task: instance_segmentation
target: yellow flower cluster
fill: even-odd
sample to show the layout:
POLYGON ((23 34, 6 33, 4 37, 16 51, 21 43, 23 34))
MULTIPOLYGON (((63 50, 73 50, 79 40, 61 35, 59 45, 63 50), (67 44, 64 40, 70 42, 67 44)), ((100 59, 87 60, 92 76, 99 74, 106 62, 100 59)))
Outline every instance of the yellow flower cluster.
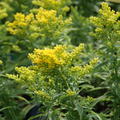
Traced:
POLYGON ((0 60, 0 65, 4 63, 2 62, 4 61, 0 60))
POLYGON ((35 73, 37 73, 33 70, 32 70, 28 67, 29 68, 25 67, 16 67, 16 71, 21 75, 19 76, 17 75, 7 74, 7 78, 8 77, 17 81, 17 82, 21 82, 23 84, 26 82, 28 82, 28 85, 30 82, 30 84, 34 81, 35 73))
POLYGON ((1 1, 0 2, 0 20, 6 18, 8 16, 8 12, 12 11, 12 9, 9 5, 8 3, 1 1))
POLYGON ((100 13, 101 17, 91 17, 91 22, 95 24, 96 26, 105 27, 103 25, 105 24, 109 26, 110 24, 114 24, 120 15, 120 14, 118 11, 116 14, 114 10, 111 10, 111 9, 107 3, 104 2, 100 5, 102 5, 102 9, 99 10, 99 15, 100 13))
POLYGON ((71 90, 67 90, 67 92, 66 90, 67 96, 72 96, 76 95, 76 92, 71 90))
POLYGON ((47 69, 46 68, 50 69, 57 68, 55 67, 66 65, 70 63, 73 58, 74 60, 75 56, 80 55, 83 49, 84 49, 84 45, 82 44, 81 44, 72 51, 74 52, 68 52, 66 51, 66 47, 61 45, 59 45, 55 47, 53 48, 55 49, 51 49, 47 48, 43 50, 37 49, 35 49, 33 53, 29 54, 29 57, 33 64, 36 64, 41 68, 47 69))
POLYGON ((0 9, 0 20, 7 17, 8 15, 5 9, 0 9))
POLYGON ((35 74, 36 72, 33 70, 32 70, 28 67, 29 68, 25 67, 16 67, 16 71, 20 74, 21 74, 20 78, 21 77, 20 79, 26 79, 27 77, 27 80, 32 81, 34 80, 35 74))
POLYGON ((34 91, 34 93, 41 97, 45 98, 46 99, 51 99, 51 98, 47 93, 40 90, 36 90, 38 91, 34 91))
POLYGON ((21 13, 17 13, 14 17, 16 19, 12 22, 7 22, 7 29, 11 34, 16 35, 16 34, 21 35, 21 34, 23 35, 28 31, 26 31, 28 27, 31 23, 34 18, 34 15, 32 14, 26 15, 25 17, 25 15, 21 13))
POLYGON ((8 22, 7 25, 7 30, 12 34, 17 35, 22 37, 21 35, 30 39, 42 38, 46 38, 52 40, 57 39, 66 28, 66 26, 67 26, 71 23, 71 19, 69 18, 65 20, 64 20, 62 16, 57 16, 57 14, 55 10, 46 10, 42 8, 40 8, 36 14, 31 13, 27 15, 25 15, 21 13, 17 13, 15 16, 15 20, 12 22, 8 22))
POLYGON ((79 46, 72 49, 72 47, 67 47, 63 45, 58 45, 53 48, 37 49, 34 50, 32 54, 31 52, 28 56, 31 61, 34 64, 28 67, 17 67, 16 70, 18 73, 17 75, 13 75, 9 74, 6 76, 8 77, 26 85, 28 89, 37 95, 41 97, 46 100, 54 98, 54 95, 60 93, 62 93, 68 96, 73 96, 77 94, 77 91, 71 90, 73 86, 73 84, 78 84, 79 80, 80 77, 88 73, 93 69, 95 65, 98 61, 98 58, 96 58, 90 61, 89 64, 82 66, 76 66, 76 59, 79 59, 81 54, 83 53, 84 48, 84 44, 80 44, 79 46), (70 82, 69 78, 72 78, 70 82), (80 75, 75 75, 78 74, 80 75), (77 82, 76 80, 77 78, 77 82))
MULTIPOLYGON (((59 65, 63 65, 64 63, 64 61, 58 57, 58 53, 56 53, 56 49, 51 50, 53 49, 45 49, 43 50, 35 49, 33 54, 29 54, 29 57, 32 61, 34 63, 38 65, 39 65, 39 67, 53 68, 59 65)), ((58 50, 61 50, 62 52, 63 48, 61 45, 61 49, 58 50)))
POLYGON ((115 39, 116 35, 119 35, 120 29, 119 30, 120 22, 119 18, 120 16, 120 12, 116 12, 113 10, 111 10, 111 9, 107 3, 105 2, 104 2, 100 5, 102 5, 102 7, 99 11, 99 16, 97 17, 90 17, 90 20, 92 24, 96 26, 95 33, 91 34, 96 37, 98 37, 96 38, 102 37, 102 39, 109 39, 111 35, 108 37, 107 35, 111 34, 110 33, 114 34, 112 35, 115 39))
POLYGON ((79 53, 84 50, 84 44, 80 44, 79 46, 72 50, 74 51, 71 53, 72 58, 75 58, 82 53, 79 53))
POLYGON ((12 50, 18 52, 20 52, 21 51, 20 47, 16 45, 12 45, 12 50))
POLYGON ((94 67, 98 62, 99 61, 98 58, 95 58, 89 62, 90 63, 83 66, 75 66, 71 68, 71 72, 76 74, 81 77, 85 75, 86 74, 87 74, 92 70, 93 70, 94 67))
POLYGON ((69 5, 71 2, 71 0, 34 0, 31 2, 35 5, 42 7, 46 9, 47 9, 51 10, 49 9, 56 10, 58 12, 67 12, 69 9, 70 8, 66 5, 69 5))

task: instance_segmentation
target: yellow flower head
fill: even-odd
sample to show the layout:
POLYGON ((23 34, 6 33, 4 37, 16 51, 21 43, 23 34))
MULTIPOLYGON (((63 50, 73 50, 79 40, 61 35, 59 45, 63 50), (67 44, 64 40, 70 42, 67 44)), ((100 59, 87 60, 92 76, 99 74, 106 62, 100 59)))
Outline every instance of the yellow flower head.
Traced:
POLYGON ((80 56, 83 51, 84 47, 84 44, 80 44, 78 47, 74 47, 72 50, 72 46, 69 47, 61 45, 58 45, 53 48, 36 49, 31 53, 28 55, 30 60, 32 61, 33 65, 32 65, 28 67, 17 67, 16 70, 18 74, 16 75, 7 75, 7 77, 8 77, 17 81, 17 82, 24 83, 24 84, 28 90, 35 94, 39 97, 46 101, 46 100, 50 100, 50 101, 54 99, 56 95, 64 95, 67 97, 73 97, 77 95, 79 87, 79 83, 81 79, 78 79, 82 76, 88 73, 93 69, 95 64, 97 63, 98 59, 96 58, 90 61, 89 64, 87 64, 83 66, 81 65, 81 61, 75 61, 81 58, 80 57, 80 56), (76 88, 73 87, 76 86, 76 88), (80 64, 79 66, 77 65, 80 64))
POLYGON ((8 26, 7 30, 12 34, 18 35, 25 34, 26 27, 27 28, 30 24, 33 19, 34 19, 34 15, 33 14, 29 14, 25 16, 25 15, 21 13, 16 13, 18 14, 15 14, 14 18, 16 19, 12 22, 7 22, 7 28, 8 26))
POLYGON ((37 64, 39 67, 44 68, 55 68, 61 66, 66 65, 70 63, 72 59, 76 58, 77 56, 81 54, 82 50, 84 49, 84 45, 83 44, 79 44, 81 45, 77 47, 72 51, 74 52, 67 52, 66 47, 61 45, 57 45, 57 46, 53 48, 55 49, 46 48, 42 50, 40 49, 35 49, 33 53, 29 54, 29 57, 33 64, 37 64))
POLYGON ((119 18, 120 16, 120 12, 116 12, 109 7, 108 3, 104 2, 100 5, 103 7, 99 10, 99 16, 97 17, 90 17, 90 22, 96 27, 95 32, 90 35, 92 35, 96 37, 97 39, 101 39, 101 38, 105 40, 106 41, 107 39, 111 39, 112 40, 118 38, 119 34, 116 32, 119 31, 120 22, 119 18), (114 38, 109 38, 112 36, 114 38), (113 35, 110 35, 111 34, 113 35))
POLYGON ((0 20, 7 17, 8 15, 6 9, 0 9, 0 20))
POLYGON ((72 96, 76 95, 76 92, 71 90, 67 90, 67 92, 66 90, 67 96, 72 96))
POLYGON ((64 46, 57 46, 53 49, 51 49, 47 48, 43 50, 37 49, 36 48, 32 54, 29 54, 29 57, 33 63, 38 65, 40 67, 51 68, 55 68, 55 67, 63 65, 65 62, 61 57, 63 56, 59 56, 64 52, 65 48, 64 46))
POLYGON ((41 97, 48 99, 52 98, 47 94, 47 93, 40 90, 36 91, 34 91, 34 93, 41 97))
POLYGON ((48 45, 51 41, 55 41, 59 39, 59 38, 66 29, 71 22, 71 18, 65 19, 61 16, 63 15, 57 16, 57 12, 54 10, 47 10, 42 8, 38 8, 40 9, 37 9, 37 13, 31 13, 27 15, 21 13, 17 13, 14 17, 15 18, 13 22, 7 22, 7 30, 12 34, 18 36, 22 39, 22 38, 25 39, 25 38, 29 40, 33 40, 40 39, 48 40, 48 45))
POLYGON ((0 60, 0 65, 4 63, 2 62, 4 61, 0 60))
POLYGON ((71 2, 71 0, 33 0, 32 2, 33 4, 41 7, 49 10, 53 9, 51 10, 55 10, 59 13, 66 12, 70 9, 69 8, 67 5, 69 5, 71 2))
POLYGON ((76 74, 77 75, 81 77, 85 75, 86 74, 88 74, 92 69, 93 71, 93 69, 98 62, 99 61, 98 58, 95 58, 89 62, 90 63, 83 66, 77 66, 71 67, 71 72, 76 74))

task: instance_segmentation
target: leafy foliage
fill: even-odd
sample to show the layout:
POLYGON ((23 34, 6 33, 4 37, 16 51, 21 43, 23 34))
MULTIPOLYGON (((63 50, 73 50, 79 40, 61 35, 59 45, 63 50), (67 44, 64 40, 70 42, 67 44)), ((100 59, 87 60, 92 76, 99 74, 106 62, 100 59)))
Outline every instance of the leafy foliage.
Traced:
POLYGON ((21 120, 25 118, 25 116, 31 109, 35 105, 40 107, 31 116, 30 120, 41 118, 48 120, 119 120, 120 116, 119 112, 120 100, 120 47, 120 19, 119 4, 112 2, 103 2, 103 0, 31 0, 1 0, 0 3, 0 72, 0 120, 21 120))

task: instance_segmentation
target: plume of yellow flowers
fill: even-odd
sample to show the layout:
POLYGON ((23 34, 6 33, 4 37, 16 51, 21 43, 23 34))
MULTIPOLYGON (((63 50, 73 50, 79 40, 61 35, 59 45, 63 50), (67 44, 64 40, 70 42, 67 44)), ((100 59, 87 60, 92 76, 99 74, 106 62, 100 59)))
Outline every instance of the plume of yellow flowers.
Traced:
POLYGON ((26 86, 27 86, 27 88, 35 94, 43 98, 44 99, 50 100, 50 99, 54 98, 54 96, 60 93, 64 94, 68 96, 72 96, 77 95, 78 91, 75 89, 72 88, 78 84, 79 87, 79 78, 83 77, 84 75, 89 73, 94 67, 98 61, 98 58, 96 58, 90 61, 89 64, 83 66, 77 63, 76 65, 76 60, 77 58, 80 59, 80 57, 83 53, 84 48, 84 44, 80 44, 79 46, 72 49, 69 47, 62 45, 58 45, 53 48, 37 49, 34 50, 32 54, 31 52, 28 56, 30 60, 31 60, 33 64, 31 66, 27 67, 17 67, 16 70, 19 73, 16 75, 7 74, 8 77, 15 80, 20 83, 21 83, 26 86), (68 79, 72 78, 71 79, 71 80, 68 79))
POLYGON ((71 3, 71 0, 33 0, 32 2, 33 4, 41 7, 46 9, 51 10, 49 9, 55 10, 59 13, 64 13, 68 11, 69 9, 68 5, 72 4, 71 3))
POLYGON ((73 50, 74 51, 70 53, 65 50, 67 49, 66 46, 60 45, 59 45, 55 47, 54 48, 54 49, 45 48, 44 50, 39 49, 35 49, 33 53, 29 54, 29 57, 33 64, 37 64, 40 68, 48 69, 46 68, 51 69, 61 66, 63 66, 69 64, 70 64, 71 60, 81 53, 82 52, 84 48, 84 44, 81 44, 73 50))
POLYGON ((120 16, 120 12, 116 12, 109 7, 108 3, 104 2, 100 5, 103 7, 99 10, 99 16, 97 17, 90 17, 90 20, 92 24, 96 27, 95 32, 91 34, 94 36, 98 39, 100 40, 102 39, 104 41, 114 41, 114 43, 116 39, 117 41, 120 35, 120 22, 119 18, 120 16))
POLYGON ((65 19, 60 15, 61 16, 57 16, 57 14, 55 10, 48 10, 41 8, 40 8, 36 14, 31 13, 27 15, 25 15, 21 13, 17 13, 15 16, 15 20, 12 22, 7 22, 7 29, 11 34, 19 36, 25 38, 32 40, 41 39, 48 39, 47 43, 51 42, 53 40, 57 40, 71 22, 71 18, 65 19))
POLYGON ((7 1, 0 1, 0 20, 5 18, 8 17, 8 13, 12 11, 14 10, 8 5, 10 4, 5 2, 7 1))
POLYGON ((7 22, 7 29, 11 34, 16 35, 26 35, 26 32, 28 31, 26 31, 28 27, 31 23, 34 18, 34 15, 32 14, 26 15, 25 17, 25 15, 21 13, 16 13, 18 14, 15 14, 14 18, 16 19, 12 22, 7 22))
POLYGON ((71 67, 71 72, 79 76, 83 76, 88 73, 93 69, 96 64, 97 62, 98 64, 99 59, 97 58, 95 58, 89 62, 90 63, 83 66, 77 66, 71 67))
POLYGON ((4 61, 0 60, 0 65, 4 63, 2 62, 4 61))
POLYGON ((0 9, 0 20, 8 16, 8 15, 5 9, 0 9))
POLYGON ((43 98, 47 99, 51 99, 51 98, 47 93, 40 90, 36 91, 34 91, 34 93, 42 97, 43 98))
POLYGON ((76 92, 71 90, 67 90, 66 92, 67 96, 73 96, 77 94, 76 92))

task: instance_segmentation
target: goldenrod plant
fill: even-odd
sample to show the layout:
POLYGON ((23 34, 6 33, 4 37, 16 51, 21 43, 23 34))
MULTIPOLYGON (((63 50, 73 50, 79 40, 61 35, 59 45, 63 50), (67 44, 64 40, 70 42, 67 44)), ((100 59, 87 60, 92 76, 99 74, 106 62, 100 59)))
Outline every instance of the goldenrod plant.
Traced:
POLYGON ((0 1, 0 20, 7 18, 10 12, 13 12, 13 9, 12 8, 8 3, 4 1, 0 1))
POLYGON ((101 67, 103 71, 101 72, 101 74, 105 74, 104 77, 105 83, 108 87, 107 97, 110 98, 111 103, 112 101, 112 106, 113 108, 109 111, 111 115, 112 120, 119 120, 120 116, 119 111, 120 110, 118 106, 120 105, 118 101, 120 100, 119 93, 120 95, 120 81, 119 83, 120 77, 120 38, 120 22, 119 18, 120 16, 120 12, 116 12, 110 8, 108 4, 104 2, 100 5, 102 5, 102 7, 99 11, 99 13, 98 17, 92 17, 90 18, 91 24, 92 22, 95 27, 95 31, 91 34, 98 40, 97 48, 98 47, 96 50, 103 62, 102 61, 101 67), (104 73, 102 73, 103 72, 104 70, 104 73))
POLYGON ((108 1, 118 3, 120 3, 120 0, 106 0, 108 1))
POLYGON ((40 7, 36 8, 35 6, 31 8, 32 1, 27 2, 19 1, 15 1, 16 6, 14 8, 13 5, 13 1, 6 0, 6 1, 1 2, 2 7, 1 10, 6 12, 4 14, 2 13, 1 15, 6 15, 3 17, 1 17, 0 24, 0 37, 1 35, 0 42, 0 52, 1 50, 0 58, 2 59, 4 55, 4 63, 5 73, 6 71, 8 72, 12 71, 16 64, 19 65, 29 63, 25 58, 25 56, 35 48, 41 48, 45 46, 51 45, 53 46, 56 44, 65 44, 70 43, 70 36, 69 38, 67 34, 68 34, 71 22, 71 18, 70 17, 66 18, 62 14, 58 14, 58 12, 57 11, 52 9, 50 10, 40 7), (9 64, 13 65, 9 70, 7 69, 9 65, 9 64), (33 10, 35 7, 36 9, 35 11, 33 10), (30 8, 31 10, 33 12, 30 12, 30 8), (17 9, 17 5, 19 5, 18 7, 17 9), (21 7, 24 6, 23 8, 21 7))
POLYGON ((32 96, 39 102, 37 103, 41 103, 45 105, 46 109, 44 112, 48 117, 49 120, 57 119, 60 120, 64 118, 69 120, 70 114, 71 114, 73 119, 80 119, 84 116, 80 114, 80 109, 83 109, 83 114, 87 115, 86 116, 85 119, 89 119, 92 115, 93 114, 95 116, 92 118, 98 118, 99 115, 93 113, 95 112, 89 111, 90 108, 85 109, 80 107, 80 105, 86 106, 84 102, 83 104, 82 101, 78 101, 84 99, 87 103, 89 106, 93 101, 97 100, 91 97, 86 97, 86 98, 79 95, 79 93, 82 88, 80 90, 80 82, 82 82, 82 79, 85 75, 90 73, 94 68, 98 62, 98 58, 95 58, 91 60, 88 64, 82 64, 81 56, 85 53, 83 53, 84 48, 84 44, 81 44, 73 49, 66 46, 60 45, 55 46, 53 49, 49 48, 41 49, 35 49, 33 52, 28 55, 29 59, 32 61, 32 65, 28 67, 16 67, 17 75, 7 74, 7 78, 13 79, 17 82, 21 84, 25 87, 30 91, 32 96), (66 113, 62 112, 62 108, 66 110, 66 113), (86 113, 88 110, 88 116, 86 113), (73 115, 76 114, 77 116, 73 115))
POLYGON ((60 14, 58 14, 56 10, 48 10, 41 7, 40 9, 39 6, 36 10, 40 11, 37 13, 35 13, 36 11, 30 9, 34 8, 31 0, 30 1, 22 0, 17 1, 9 0, 2 0, 4 1, 0 1, 0 52, 0 83, 0 115, 2 114, 1 120, 3 118, 11 120, 20 120, 24 118, 26 112, 21 108, 26 104, 28 104, 27 99, 24 98, 20 95, 26 93, 26 90, 20 90, 22 86, 18 85, 18 87, 13 80, 6 79, 4 75, 7 73, 14 72, 14 70, 15 66, 26 65, 30 64, 30 63, 26 58, 27 54, 33 50, 35 48, 47 46, 50 45, 61 44, 63 43, 58 41, 63 41, 67 43, 65 40, 64 35, 68 40, 67 33, 67 28, 71 23, 71 19, 69 18, 65 18, 60 14), (10 29, 14 31, 13 27, 17 27, 16 28, 15 32, 17 30, 20 32, 16 34, 15 35, 8 31, 10 30, 10 29), (25 31, 27 34, 20 35, 22 34, 19 30, 24 30, 21 32, 25 31), (13 26, 9 27, 7 26, 9 21, 9 23, 13 24, 13 26), (22 100, 22 105, 18 102, 22 100), (35 25, 30 25, 30 22, 35 25), (14 16, 16 16, 16 18, 14 21, 14 16), (32 21, 31 20, 31 16, 32 18, 33 16, 32 21), (29 26, 31 28, 28 30, 29 26), (32 11, 31 13, 30 10, 32 11))
POLYGON ((26 13, 33 7, 32 0, 27 1, 23 0, 15 0, 17 1, 11 0, 1 0, 0 3, 0 11, 1 15, 0 13, 0 19, 6 19, 11 20, 13 16, 13 14, 17 13, 15 12, 21 12, 19 11, 26 13))
POLYGON ((0 120, 20 120, 27 119, 32 120, 36 119, 47 120, 120 120, 119 110, 120 102, 119 104, 120 98, 119 96, 120 92, 120 66, 120 20, 119 3, 109 2, 101 2, 105 0, 1 0, 0 3, 0 120), (99 11, 100 3, 102 7, 99 11))
POLYGON ((59 43, 64 35, 64 33, 67 29, 67 26, 68 28, 71 22, 71 20, 70 18, 66 19, 63 18, 62 15, 58 15, 57 17, 57 11, 53 10, 47 10, 43 8, 39 8, 38 10, 37 8, 37 13, 35 14, 31 13, 27 15, 21 13, 17 13, 14 17, 16 19, 12 22, 8 22, 7 25, 8 26, 7 29, 10 33, 18 37, 18 39, 24 40, 24 43, 26 39, 31 45, 32 43, 35 48, 37 46, 34 46, 36 44, 40 46, 41 45, 48 45, 55 44, 59 43))
POLYGON ((72 0, 32 0, 32 3, 37 6, 40 7, 45 8, 43 9, 52 10, 50 9, 55 10, 56 10, 58 14, 64 14, 70 10, 70 8, 69 7, 72 2, 70 1, 72 0))

